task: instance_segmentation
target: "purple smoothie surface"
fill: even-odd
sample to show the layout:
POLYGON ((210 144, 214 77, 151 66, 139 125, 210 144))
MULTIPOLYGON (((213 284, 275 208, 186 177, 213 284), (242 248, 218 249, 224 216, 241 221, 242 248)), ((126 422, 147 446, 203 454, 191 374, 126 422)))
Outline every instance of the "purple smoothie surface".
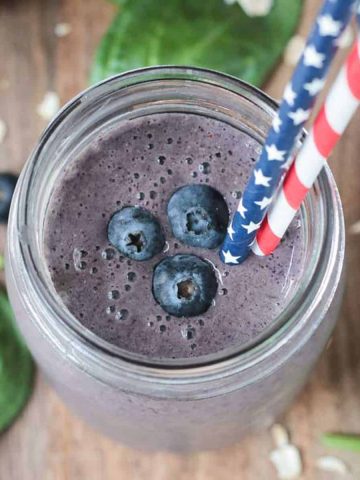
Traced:
POLYGON ((71 160, 57 181, 47 211, 44 239, 46 258, 54 287, 71 313, 87 328, 103 339, 129 352, 144 356, 148 359, 181 359, 218 353, 228 348, 238 348, 251 341, 256 341, 265 329, 274 325, 275 319, 288 303, 300 282, 303 270, 304 237, 299 216, 294 220, 287 233, 285 240, 271 256, 263 258, 252 255, 239 267, 228 267, 219 260, 217 251, 189 247, 180 243, 172 234, 166 212, 168 200, 175 190, 183 185, 204 183, 216 188, 224 196, 231 213, 235 210, 247 179, 261 148, 258 142, 247 134, 223 122, 196 114, 162 113, 120 122, 117 126, 102 132, 71 160), (192 253, 208 260, 215 266, 218 278, 218 291, 213 304, 206 313, 198 317, 178 318, 168 315, 154 299, 152 293, 152 276, 154 266, 165 256, 178 253, 192 253), (113 213, 127 205, 140 205, 151 211, 160 221, 167 240, 165 251, 148 261, 137 262, 124 257, 109 244, 107 237, 107 224, 113 213))

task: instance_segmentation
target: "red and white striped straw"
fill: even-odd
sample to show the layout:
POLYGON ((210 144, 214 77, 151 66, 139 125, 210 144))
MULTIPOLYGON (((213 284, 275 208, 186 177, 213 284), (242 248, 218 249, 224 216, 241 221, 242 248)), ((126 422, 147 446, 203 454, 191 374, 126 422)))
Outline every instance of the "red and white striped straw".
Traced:
POLYGON ((252 250, 256 255, 268 255, 276 248, 291 222, 310 188, 311 188, 326 161, 355 112, 360 102, 360 33, 354 45, 334 83, 320 111, 316 117, 311 130, 296 158, 286 175, 283 183, 267 214, 258 231, 252 250))

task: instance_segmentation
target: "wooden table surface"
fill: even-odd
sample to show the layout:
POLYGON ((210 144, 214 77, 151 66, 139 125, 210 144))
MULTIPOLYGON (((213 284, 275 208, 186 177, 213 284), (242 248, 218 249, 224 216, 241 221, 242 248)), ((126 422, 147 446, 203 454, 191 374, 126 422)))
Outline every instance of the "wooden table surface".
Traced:
MULTIPOLYGON (((116 444, 93 431, 71 414, 39 375, 34 393, 26 409, 11 429, 0 437, 0 480, 190 480, 232 480, 236 478, 243 480, 275 479, 276 475, 268 459, 268 454, 273 446, 268 432, 246 439, 241 443, 227 450, 182 456, 161 453, 155 454, 140 453, 116 444)), ((0 0, 0 116, 9 128, 4 142, 0 146, 0 169, 19 171, 45 125, 43 120, 36 114, 36 108, 48 90, 57 91, 62 104, 87 85, 88 73, 95 47, 109 23, 115 8, 106 0, 0 0), (54 34, 54 27, 59 22, 69 22, 73 30, 67 37, 57 38, 54 34)), ((349 235, 347 245, 347 284, 341 318, 330 346, 324 354, 309 383, 283 420, 290 429, 294 443, 300 447, 304 460, 304 479, 321 479, 335 478, 317 470, 315 466, 316 457, 328 452, 319 444, 319 435, 325 431, 360 432, 360 235, 349 235)), ((360 134, 360 115, 358 114, 342 139, 330 161, 340 189, 344 206, 347 229, 360 218, 360 134)), ((291 72, 291 67, 280 65, 265 89, 278 98, 291 72)), ((299 31, 305 35, 321 0, 308 0, 305 4, 299 31)), ((360 455, 342 453, 341 457, 347 461, 353 470, 353 478, 360 479, 360 455)), ((4 248, 5 234, 3 227, 0 231, 0 252, 4 248)))

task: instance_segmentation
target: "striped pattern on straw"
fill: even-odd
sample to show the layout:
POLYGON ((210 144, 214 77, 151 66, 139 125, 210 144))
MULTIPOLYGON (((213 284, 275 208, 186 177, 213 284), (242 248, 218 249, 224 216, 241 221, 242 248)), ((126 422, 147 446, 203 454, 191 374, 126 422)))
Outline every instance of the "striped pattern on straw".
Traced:
POLYGON ((258 231, 252 250, 258 255, 268 255, 276 248, 309 190, 312 186, 326 161, 346 127, 350 121, 360 102, 360 35, 346 61, 316 118, 309 134, 291 167, 287 173, 283 184, 258 231))

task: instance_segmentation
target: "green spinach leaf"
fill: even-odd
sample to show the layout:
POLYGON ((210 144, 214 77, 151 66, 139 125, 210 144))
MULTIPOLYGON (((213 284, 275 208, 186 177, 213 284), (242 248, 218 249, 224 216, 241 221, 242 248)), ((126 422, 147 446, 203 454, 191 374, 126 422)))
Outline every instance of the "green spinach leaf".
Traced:
POLYGON ((257 85, 263 82, 279 58, 288 40, 292 35, 297 24, 301 8, 301 0, 275 0, 273 8, 266 17, 249 18, 237 4, 227 6, 223 0, 117 0, 120 10, 98 48, 91 74, 91 81, 95 82, 117 73, 144 66, 172 64, 205 67, 225 72, 257 85))
POLYGON ((27 401, 32 391, 34 367, 33 362, 29 353, 13 322, 13 313, 7 297, 3 291, 0 291, 0 431, 8 427, 20 412, 27 401))

